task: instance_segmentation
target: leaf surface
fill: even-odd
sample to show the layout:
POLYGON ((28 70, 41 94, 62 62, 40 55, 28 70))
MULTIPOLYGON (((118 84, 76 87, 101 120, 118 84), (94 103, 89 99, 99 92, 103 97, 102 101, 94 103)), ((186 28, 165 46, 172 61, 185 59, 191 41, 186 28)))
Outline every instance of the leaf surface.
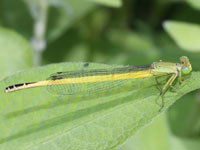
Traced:
POLYGON ((172 21, 168 21, 164 23, 164 27, 165 29, 174 40, 178 46, 185 50, 192 52, 200 52, 200 25, 196 24, 188 23, 184 22, 172 21))
MULTIPOLYGON (((143 79, 134 79, 119 87, 116 87, 111 90, 92 95, 63 95, 53 95, 47 91, 45 87, 23 90, 11 93, 4 93, 4 88, 9 85, 20 83, 44 80, 53 73, 61 71, 96 69, 101 68, 115 68, 120 66, 115 66, 89 63, 89 66, 84 66, 84 63, 66 63, 62 64, 55 64, 33 69, 18 73, 3 80, 0 84, 0 134, 0 149, 11 150, 14 148, 21 149, 31 149, 42 150, 46 149, 50 150, 77 149, 111 149, 115 148, 132 136, 141 128, 149 123, 162 112, 159 112, 160 107, 158 104, 161 100, 159 94, 160 92, 155 83, 154 77, 143 79)), ((200 87, 200 72, 194 72, 180 86, 178 82, 175 87, 180 90, 182 94, 170 90, 169 89, 165 95, 165 106, 163 112, 178 99, 183 95, 200 87)))
POLYGON ((0 28, 0 71, 1 79, 8 75, 17 71, 29 68, 31 65, 32 67, 32 60, 31 49, 28 42, 22 37, 18 34, 13 31, 4 28, 0 28))

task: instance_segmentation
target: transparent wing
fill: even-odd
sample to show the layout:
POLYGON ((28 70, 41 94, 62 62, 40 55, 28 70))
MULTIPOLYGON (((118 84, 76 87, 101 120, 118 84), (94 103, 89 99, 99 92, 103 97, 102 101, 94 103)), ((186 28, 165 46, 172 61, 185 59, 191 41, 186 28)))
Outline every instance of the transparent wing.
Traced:
POLYGON ((149 66, 134 66, 119 68, 110 69, 106 69, 86 70, 73 71, 65 72, 58 72, 51 75, 47 80, 49 80, 48 87, 47 85, 47 90, 51 93, 55 94, 64 95, 68 94, 71 95, 76 94, 80 95, 85 94, 94 94, 105 91, 111 90, 115 87, 119 87, 123 84, 128 82, 127 81, 132 79, 118 80, 111 81, 95 82, 84 82, 85 78, 83 77, 90 77, 91 81, 94 78, 98 80, 98 76, 100 78, 101 76, 117 74, 145 70, 149 68, 151 66, 147 65, 149 66), (74 79, 78 81, 81 81, 82 83, 67 84, 61 83, 64 81, 61 79, 74 79), (56 83, 60 82, 60 84, 59 85, 55 85, 55 81, 56 83))

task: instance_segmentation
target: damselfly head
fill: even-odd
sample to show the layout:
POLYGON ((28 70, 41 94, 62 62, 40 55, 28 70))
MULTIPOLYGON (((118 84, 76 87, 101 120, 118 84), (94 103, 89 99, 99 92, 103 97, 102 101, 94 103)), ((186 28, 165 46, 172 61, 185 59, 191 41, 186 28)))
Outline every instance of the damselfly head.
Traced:
POLYGON ((185 56, 182 56, 181 55, 180 60, 182 67, 182 73, 184 74, 188 74, 192 71, 192 67, 190 63, 189 58, 185 56))

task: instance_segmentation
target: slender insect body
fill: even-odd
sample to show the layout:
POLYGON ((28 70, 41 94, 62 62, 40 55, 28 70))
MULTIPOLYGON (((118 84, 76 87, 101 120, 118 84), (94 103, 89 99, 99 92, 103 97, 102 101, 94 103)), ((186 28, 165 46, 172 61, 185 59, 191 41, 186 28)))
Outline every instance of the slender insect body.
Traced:
MULTIPOLYGON (((179 77, 179 82, 182 83, 182 75, 185 75, 191 73, 192 67, 187 56, 183 56, 179 58, 181 63, 177 63, 165 62, 161 61, 155 62, 150 65, 138 66, 132 66, 110 69, 105 69, 83 70, 75 71, 61 72, 57 72, 51 75, 47 80, 35 82, 31 82, 12 85, 5 88, 5 92, 7 93, 25 89, 39 87, 44 87, 46 86, 52 88, 57 86, 57 91, 62 90, 66 90, 66 94, 75 94, 83 89, 88 88, 84 91, 94 91, 99 89, 97 85, 101 85, 104 88, 108 88, 105 90, 108 90, 115 86, 119 86, 121 83, 125 83, 131 79, 139 79, 148 78, 153 76, 158 77, 169 75, 170 77, 161 90, 162 102, 161 110, 164 106, 164 94, 168 86, 174 88, 172 85, 176 78, 179 77)), ((156 81, 158 83, 157 78, 156 81)))
POLYGON ((38 83, 36 82, 30 82, 28 83, 22 83, 13 85, 6 87, 4 91, 5 91, 5 93, 13 92, 16 91, 25 89, 30 88, 31 88, 33 84, 38 83))

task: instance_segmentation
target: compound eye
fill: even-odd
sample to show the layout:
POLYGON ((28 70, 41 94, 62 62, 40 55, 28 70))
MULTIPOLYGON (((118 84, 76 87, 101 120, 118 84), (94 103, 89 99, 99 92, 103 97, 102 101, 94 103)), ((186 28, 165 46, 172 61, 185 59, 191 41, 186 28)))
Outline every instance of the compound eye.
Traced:
POLYGON ((189 67, 185 67, 182 69, 182 73, 185 74, 189 74, 191 71, 189 67))

